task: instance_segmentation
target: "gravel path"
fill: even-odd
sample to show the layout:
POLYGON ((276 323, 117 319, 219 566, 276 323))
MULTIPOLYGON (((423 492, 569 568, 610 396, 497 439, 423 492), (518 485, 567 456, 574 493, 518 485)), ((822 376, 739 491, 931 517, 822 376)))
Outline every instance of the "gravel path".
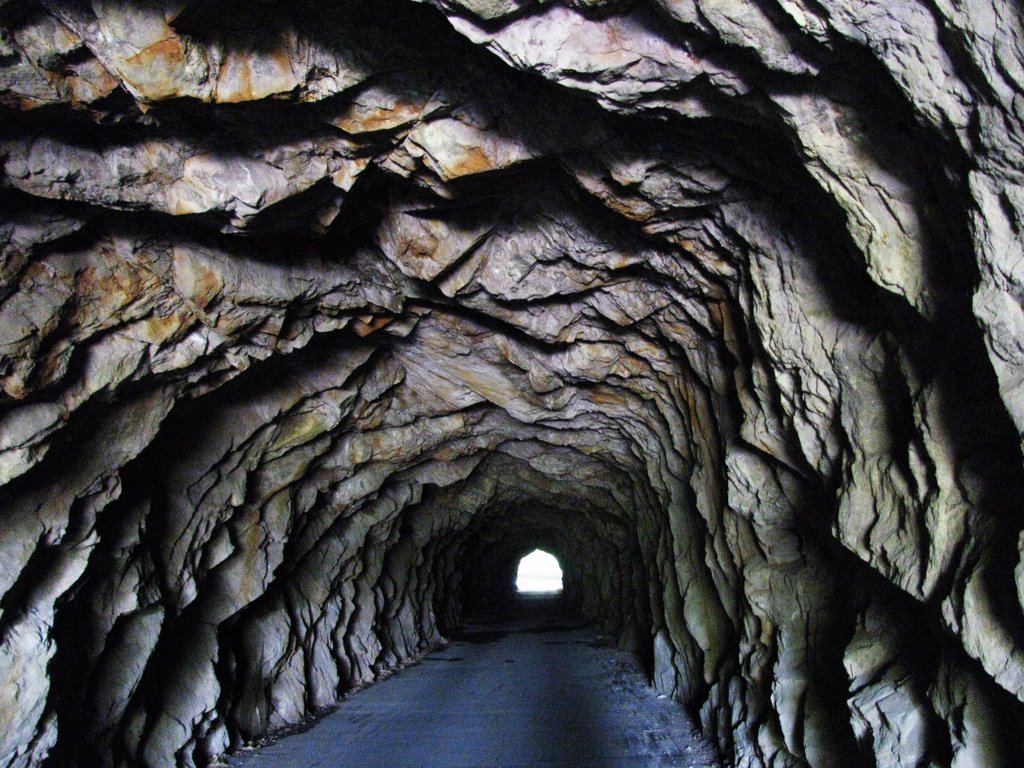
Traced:
POLYGON ((631 656, 606 646, 593 630, 575 626, 543 612, 504 622, 472 625, 452 644, 388 679, 357 693, 306 731, 286 737, 259 750, 245 751, 231 758, 230 765, 251 768, 637 768, 644 766, 717 766, 713 750, 696 737, 678 705, 649 689, 631 656))

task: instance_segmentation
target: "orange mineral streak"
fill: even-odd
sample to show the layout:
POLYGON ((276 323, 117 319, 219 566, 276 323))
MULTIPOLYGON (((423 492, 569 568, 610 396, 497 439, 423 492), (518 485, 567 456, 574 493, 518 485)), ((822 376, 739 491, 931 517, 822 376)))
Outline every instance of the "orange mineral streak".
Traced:
POLYGON ((185 63, 184 49, 179 37, 173 36, 164 39, 144 49, 135 55, 124 60, 124 63, 134 67, 147 67, 180 65, 185 63))
POLYGON ((702 247, 700 244, 690 239, 680 237, 674 234, 667 234, 665 239, 681 248, 694 258, 718 271, 723 271, 729 268, 729 262, 702 247))
POLYGON ((649 221, 652 217, 654 212, 652 207, 648 204, 644 202, 640 202, 632 203, 627 200, 622 200, 611 197, 606 197, 601 199, 607 208, 631 220, 643 223, 649 221))
POLYGON ((185 50, 180 39, 176 36, 170 36, 144 49, 138 53, 124 60, 120 73, 121 77, 146 99, 155 100, 172 97, 180 94, 181 80, 176 77, 186 64, 185 50))
POLYGON ((220 69, 214 99, 220 103, 238 103, 257 100, 277 94, 288 93, 300 84, 293 74, 291 58, 287 50, 278 48, 268 54, 267 58, 261 58, 259 67, 253 67, 254 54, 244 51, 232 51, 227 54, 220 69))
POLYGON ((585 397, 593 403, 602 406, 625 406, 627 402, 626 397, 616 389, 598 385, 585 392, 585 397))
POLYGON ((197 305, 204 310, 210 305, 214 298, 218 297, 223 289, 223 282, 217 272, 209 268, 200 265, 196 270, 196 278, 192 300, 197 305))
POLYGON ((281 72, 293 73, 292 59, 291 52, 285 48, 275 48, 269 55, 281 72))
POLYGON ((454 178, 488 172, 496 169, 494 162, 479 147, 467 147, 465 154, 454 163, 446 166, 444 170, 450 178, 454 178))
POLYGON ((353 327, 354 332, 361 337, 366 337, 390 324, 394 318, 393 316, 363 316, 358 318, 353 327))
POLYGON ((143 320, 140 337, 150 343, 160 343, 179 336, 183 330, 190 326, 192 313, 186 308, 184 313, 173 312, 161 314, 153 314, 143 320))
POLYGON ((397 99, 392 106, 373 110, 364 110, 357 105, 344 115, 333 121, 333 125, 346 133, 353 134, 392 130, 412 122, 418 118, 422 111, 422 105, 403 101, 397 99))
POLYGON ((233 51, 227 55, 219 71, 216 92, 216 101, 224 103, 237 103, 254 100, 251 66, 246 58, 233 51))
POLYGON ((262 572, 263 558, 262 546, 265 536, 265 530, 254 520, 245 531, 244 538, 243 555, 245 562, 241 570, 242 576, 242 582, 240 586, 240 599, 244 601, 250 601, 258 595, 262 586, 259 576, 262 572))

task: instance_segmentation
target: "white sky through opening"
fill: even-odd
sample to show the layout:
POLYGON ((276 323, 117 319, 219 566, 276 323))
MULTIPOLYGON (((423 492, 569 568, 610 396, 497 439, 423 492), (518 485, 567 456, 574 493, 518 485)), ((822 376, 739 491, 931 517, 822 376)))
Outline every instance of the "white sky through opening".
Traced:
POLYGON ((538 549, 527 555, 520 562, 517 575, 516 586, 518 592, 535 593, 554 593, 562 591, 562 571, 556 558, 550 554, 538 549))

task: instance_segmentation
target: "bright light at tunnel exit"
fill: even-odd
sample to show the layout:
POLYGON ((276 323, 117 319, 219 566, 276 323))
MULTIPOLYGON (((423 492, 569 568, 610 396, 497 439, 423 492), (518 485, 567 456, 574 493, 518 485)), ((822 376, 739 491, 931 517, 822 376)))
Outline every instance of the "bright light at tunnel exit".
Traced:
POLYGON ((563 587, 562 578, 562 571, 556 558, 550 554, 538 549, 523 557, 519 565, 516 582, 517 591, 521 593, 554 593, 561 592, 563 587))

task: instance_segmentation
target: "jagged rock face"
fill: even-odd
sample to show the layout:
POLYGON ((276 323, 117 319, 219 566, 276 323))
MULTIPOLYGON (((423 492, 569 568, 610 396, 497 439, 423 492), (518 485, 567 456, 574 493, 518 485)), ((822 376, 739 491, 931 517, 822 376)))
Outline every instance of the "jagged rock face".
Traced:
POLYGON ((1004 766, 1019 760, 1024 702, 1024 566, 1021 559, 1024 405, 1024 31, 1018 6, 1004 2, 653 0, 647 2, 466 0, 257 3, 8 0, 0 3, 0 255, 0 766, 190 766, 315 713, 439 641, 465 613, 508 590, 517 559, 538 544, 561 556, 570 599, 647 661, 654 683, 686 704, 734 766, 1004 766))

